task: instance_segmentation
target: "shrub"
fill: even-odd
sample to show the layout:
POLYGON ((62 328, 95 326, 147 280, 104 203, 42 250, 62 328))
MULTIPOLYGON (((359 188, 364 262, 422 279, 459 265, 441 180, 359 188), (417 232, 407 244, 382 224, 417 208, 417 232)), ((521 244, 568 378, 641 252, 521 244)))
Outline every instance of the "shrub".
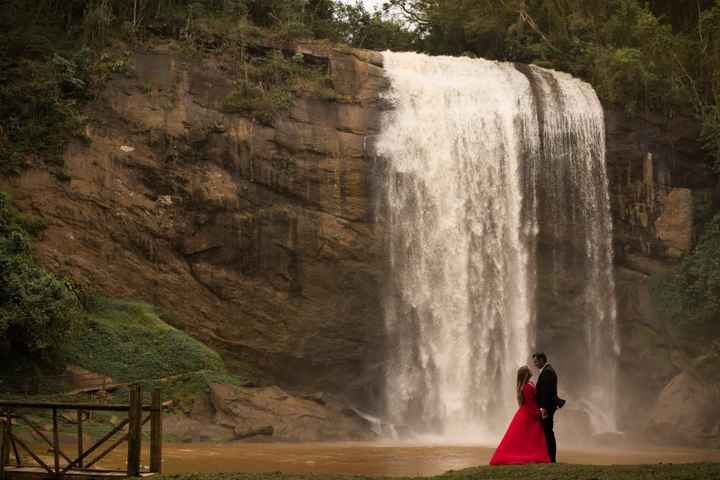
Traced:
POLYGON ((325 100, 338 100, 342 97, 331 88, 327 74, 322 66, 306 65, 302 54, 286 58, 280 50, 275 50, 265 57, 254 57, 246 61, 242 67, 244 79, 236 82, 233 91, 224 99, 223 108, 226 112, 247 114, 264 124, 271 124, 278 114, 288 111, 292 106, 294 95, 304 92, 325 100))
POLYGON ((11 351, 45 356, 53 354, 72 330, 80 310, 77 296, 71 284, 39 267, 30 256, 30 236, 24 227, 30 225, 33 230, 39 228, 37 222, 19 221, 19 214, 10 207, 7 196, 0 192, 0 338, 8 344, 11 351))
MULTIPOLYGON (((83 135, 85 120, 80 110, 80 104, 89 98, 89 51, 81 50, 69 57, 55 53, 37 58, 29 58, 15 52, 6 44, 6 48, 0 47, 0 175, 17 174, 25 167, 29 156, 40 157, 54 164, 62 164, 62 151, 71 137, 83 135)), ((0 44, 4 39, 0 34, 0 44)))

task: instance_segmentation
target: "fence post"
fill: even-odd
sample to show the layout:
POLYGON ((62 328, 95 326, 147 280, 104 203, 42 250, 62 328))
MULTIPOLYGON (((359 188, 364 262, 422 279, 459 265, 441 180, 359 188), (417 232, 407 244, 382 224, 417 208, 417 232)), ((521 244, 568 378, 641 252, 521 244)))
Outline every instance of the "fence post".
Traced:
POLYGON ((8 425, 7 420, 2 420, 2 435, 0 438, 0 480, 4 480, 6 476, 5 471, 5 467, 9 458, 9 447, 8 443, 9 439, 8 430, 8 425))
POLYGON ((78 463, 78 467, 82 469, 83 465, 83 461, 81 458, 83 453, 83 425, 82 410, 78 409, 76 414, 77 416, 77 435, 78 439, 77 446, 77 455, 81 460, 78 463))
POLYGON ((161 392, 159 388, 155 388, 152 393, 151 416, 150 449, 150 471, 156 473, 161 473, 162 467, 162 415, 161 392))
POLYGON ((133 385, 130 389, 130 399, 128 415, 129 420, 128 441, 127 468, 127 476, 138 477, 140 473, 141 442, 142 414, 142 387, 139 385, 133 385))
POLYGON ((57 412, 57 408, 52 408, 53 433, 53 444, 54 464, 54 468, 56 476, 59 472, 59 436, 58 423, 57 412))

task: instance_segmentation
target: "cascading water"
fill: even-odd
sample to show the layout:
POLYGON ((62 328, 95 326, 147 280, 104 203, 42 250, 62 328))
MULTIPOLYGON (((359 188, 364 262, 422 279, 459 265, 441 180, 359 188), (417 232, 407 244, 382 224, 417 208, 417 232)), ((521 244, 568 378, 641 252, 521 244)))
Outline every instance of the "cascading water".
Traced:
MULTIPOLYGON (((537 68, 465 58, 431 57, 413 53, 384 53, 384 67, 392 85, 385 97, 393 107, 387 114, 376 146, 378 154, 387 161, 383 212, 387 226, 390 269, 385 306, 386 336, 388 352, 385 392, 386 415, 391 422, 421 432, 457 438, 495 433, 505 426, 514 409, 514 375, 518 366, 525 363, 536 340, 536 246, 541 223, 566 210, 573 213, 557 231, 558 238, 570 232, 583 253, 588 318, 577 319, 589 328, 578 348, 590 353, 589 364, 606 354, 607 344, 615 345, 612 273, 610 269, 610 220, 604 162, 603 110, 589 85, 558 73, 537 68), (572 183, 572 195, 558 188, 572 183), (602 288, 596 295, 591 288, 602 288)), ((608 397, 615 378, 594 377, 591 384, 608 397)), ((605 357, 604 371, 615 370, 605 357)))

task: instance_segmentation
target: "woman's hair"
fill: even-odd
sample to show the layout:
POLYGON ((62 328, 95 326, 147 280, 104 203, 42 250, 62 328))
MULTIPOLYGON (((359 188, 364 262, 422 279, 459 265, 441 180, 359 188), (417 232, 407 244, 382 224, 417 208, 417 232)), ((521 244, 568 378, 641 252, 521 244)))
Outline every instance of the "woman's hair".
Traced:
POLYGON ((517 387, 516 392, 518 404, 521 406, 524 404, 524 398, 523 389, 524 385, 528 382, 531 377, 531 373, 529 367, 524 365, 519 368, 517 372, 517 387))

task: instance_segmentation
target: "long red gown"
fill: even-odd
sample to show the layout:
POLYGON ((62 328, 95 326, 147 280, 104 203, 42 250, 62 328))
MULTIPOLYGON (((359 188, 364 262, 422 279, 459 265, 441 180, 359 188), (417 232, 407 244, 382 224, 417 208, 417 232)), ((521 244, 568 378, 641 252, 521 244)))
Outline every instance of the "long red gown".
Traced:
POLYGON ((539 406, 535 398, 535 388, 532 384, 528 383, 523 387, 524 403, 517 411, 490 462, 491 465, 525 464, 532 463, 549 463, 550 460, 539 411, 539 406))

